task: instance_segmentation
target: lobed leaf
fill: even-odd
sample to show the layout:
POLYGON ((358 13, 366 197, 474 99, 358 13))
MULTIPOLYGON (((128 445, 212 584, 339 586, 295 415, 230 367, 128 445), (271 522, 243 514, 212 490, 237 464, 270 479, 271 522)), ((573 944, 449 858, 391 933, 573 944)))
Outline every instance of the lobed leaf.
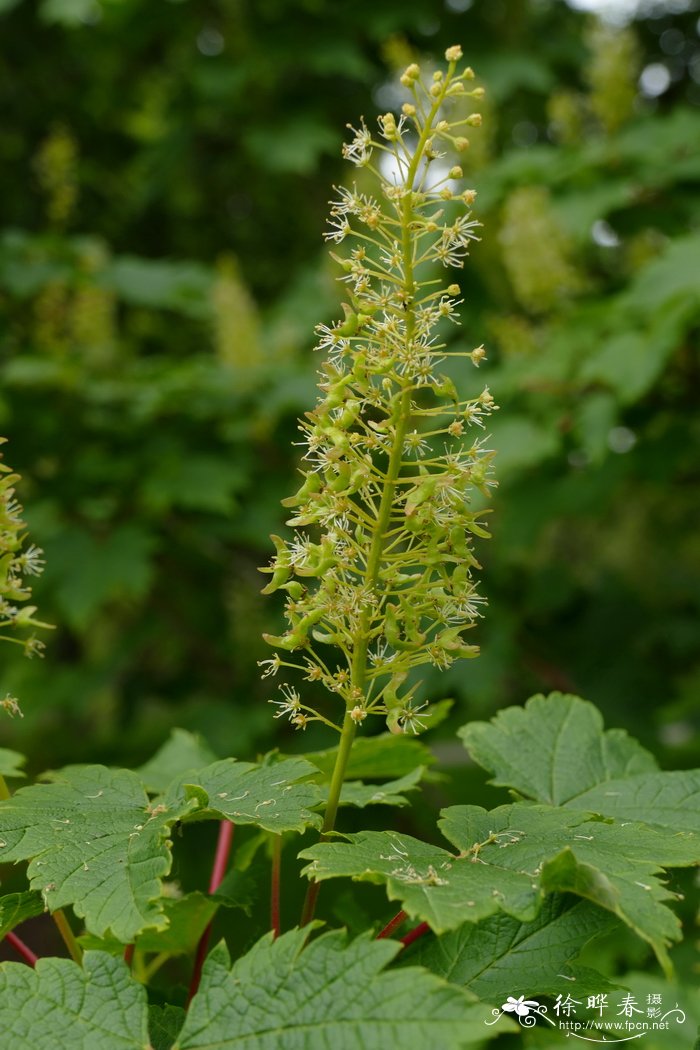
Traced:
POLYGON ((465 921, 475 923, 501 911, 525 923, 534 920, 546 894, 557 891, 577 893, 618 916, 651 943, 662 962, 667 963, 665 945, 679 937, 679 920, 663 903, 672 897, 657 877, 664 866, 688 866, 700 860, 700 836, 633 823, 620 824, 574 810, 517 803, 489 811, 473 806, 456 806, 443 811, 440 826, 446 838, 458 848, 456 854, 395 832, 364 832, 346 836, 347 842, 324 842, 303 851, 299 856, 311 861, 303 872, 317 880, 340 876, 385 884, 390 899, 399 900, 408 915, 428 922, 437 933, 454 929, 465 921))
POLYGON ((291 831, 303 832, 307 827, 320 827, 321 817, 311 809, 323 800, 319 786, 307 779, 317 773, 316 768, 302 757, 296 757, 260 766, 227 758, 211 764, 193 774, 186 785, 176 782, 170 786, 167 797, 177 796, 184 789, 193 789, 206 794, 208 801, 203 803, 207 813, 193 813, 192 819, 217 817, 230 820, 239 825, 251 824, 276 833, 291 831))
POLYGON ((475 761, 495 774, 497 785, 510 787, 536 801, 562 805, 627 821, 638 821, 688 831, 700 832, 700 770, 659 771, 655 759, 622 730, 603 730, 602 716, 594 706, 575 697, 555 693, 547 697, 535 696, 523 708, 511 707, 497 714, 491 723, 473 723, 462 728, 460 735, 475 761))
POLYGON ((123 961, 102 952, 86 952, 82 968, 67 959, 50 958, 40 959, 34 969, 19 963, 0 964, 0 1029, 3 1034, 3 1045, 10 1047, 30 1047, 34 1050, 54 1050, 60 1046, 86 1050, 149 1050, 145 989, 131 978, 123 961))
MULTIPOLYGON (((429 749, 421 741, 406 735, 396 735, 389 733, 383 733, 373 737, 358 736, 354 742, 346 772, 346 780, 362 780, 388 778, 399 778, 409 773, 419 766, 431 766, 435 760, 429 749)), ((308 753, 304 756, 329 778, 332 774, 338 751, 337 747, 323 751, 308 753)))
POLYGON ((476 722, 462 727, 459 734, 472 757, 478 764, 494 774, 493 784, 512 788, 521 794, 538 802, 561 805, 604 781, 658 770, 654 757, 623 730, 603 730, 603 717, 593 705, 574 696, 554 693, 546 697, 537 694, 522 707, 511 707, 499 712, 490 723, 476 722))
POLYGON ((195 803, 185 797, 171 800, 167 806, 152 806, 136 773, 125 770, 112 771, 102 766, 74 766, 53 775, 53 782, 19 789, 11 799, 0 801, 0 861, 29 860, 28 874, 31 888, 40 891, 49 910, 72 904, 76 914, 85 919, 87 930, 101 937, 109 931, 122 942, 130 942, 146 927, 164 928, 166 923, 160 898, 163 879, 170 869, 171 861, 168 838, 172 825, 187 814, 195 803))
POLYGON ((292 931, 273 941, 268 934, 230 968, 227 951, 222 943, 212 952, 204 968, 202 982, 173 1050, 193 1050, 216 1047, 220 1050, 324 1050, 384 1050, 388 1047, 421 1050, 435 1042, 446 1048, 463 1046, 468 1041, 487 1038, 492 1030, 483 1026, 490 1013, 489 1007, 474 1002, 462 991, 419 968, 384 969, 401 947, 394 942, 373 940, 367 935, 349 943, 343 931, 328 932, 304 947, 309 929, 292 931))

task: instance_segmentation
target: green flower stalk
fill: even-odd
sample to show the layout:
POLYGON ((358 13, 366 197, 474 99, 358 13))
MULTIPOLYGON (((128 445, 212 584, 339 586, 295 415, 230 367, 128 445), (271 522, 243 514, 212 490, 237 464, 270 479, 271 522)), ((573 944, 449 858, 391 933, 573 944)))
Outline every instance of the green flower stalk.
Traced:
POLYGON ((461 268, 479 226, 468 211, 476 193, 460 189, 461 168, 444 160, 447 150, 465 150, 464 128, 481 123, 478 113, 450 121, 451 101, 483 97, 483 89, 470 89, 472 69, 458 71, 462 50, 454 46, 446 51, 448 67, 426 80, 417 65, 410 65, 400 80, 411 94, 399 117, 390 112, 379 118, 379 136, 372 136, 363 119, 342 154, 362 172, 363 189, 340 186, 331 208, 327 241, 351 248, 343 257, 334 253, 347 294, 342 322, 318 326, 318 349, 326 352, 318 403, 300 424, 304 449, 301 488, 282 503, 291 510, 292 540, 273 536, 276 553, 266 571, 272 576, 263 593, 286 591, 286 631, 280 636, 264 636, 277 652, 263 663, 265 676, 292 669, 338 696, 343 713, 338 725, 308 703, 295 685, 281 684, 276 717, 287 716, 298 729, 317 719, 336 728, 342 737, 323 830, 332 829, 345 767, 357 726, 372 714, 384 716, 392 732, 418 731, 424 727, 413 670, 428 663, 445 670, 456 660, 478 655, 465 636, 479 618, 484 599, 477 592, 472 572, 479 567, 472 548, 472 537, 489 535, 469 500, 473 489, 489 492, 492 456, 480 434, 495 405, 488 388, 464 400, 442 364, 467 358, 475 367, 485 358, 484 348, 448 350, 442 333, 449 323, 458 324, 459 286, 444 275, 449 268, 461 268), (364 192, 368 171, 376 180, 377 196, 364 192))
MULTIPOLYGON (((44 645, 33 633, 32 628, 48 628, 52 626, 35 619, 36 606, 21 604, 31 598, 31 588, 26 578, 40 575, 44 568, 43 551, 32 544, 25 547, 26 527, 22 519, 22 508, 16 500, 15 485, 21 478, 0 461, 0 632, 0 640, 11 642, 22 646, 26 656, 41 655, 44 645)), ((0 444, 5 442, 6 438, 0 438, 0 444)), ((13 714, 18 711, 8 708, 13 714)), ((6 706, 4 702, 0 702, 0 706, 6 706)))
MULTIPOLYGON (((34 635, 34 628, 48 628, 52 626, 35 619, 36 606, 22 604, 31 598, 31 587, 27 581, 29 577, 40 575, 44 568, 43 551, 34 545, 25 546, 26 536, 21 507, 16 498, 15 485, 21 478, 3 463, 0 453, 0 641, 7 641, 20 645, 27 657, 41 655, 45 645, 34 635)), ((0 703, 0 707, 11 716, 22 715, 17 699, 8 694, 0 703)), ((4 780, 0 776, 0 799, 9 796, 4 780)), ((4 444, 7 439, 0 437, 0 444, 4 444)))

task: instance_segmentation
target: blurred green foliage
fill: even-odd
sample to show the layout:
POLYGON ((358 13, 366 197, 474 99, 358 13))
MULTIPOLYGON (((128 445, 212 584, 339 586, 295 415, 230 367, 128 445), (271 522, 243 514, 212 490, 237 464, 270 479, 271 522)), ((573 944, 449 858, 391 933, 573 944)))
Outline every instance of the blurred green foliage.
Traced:
MULTIPOLYGON (((339 153, 345 122, 392 108, 398 68, 459 41, 489 93, 463 166, 478 191, 476 213, 486 228, 463 273, 464 326, 455 337, 490 350, 481 371, 502 408, 492 427, 500 484, 484 568, 490 607, 478 633, 483 655, 434 685, 459 699, 455 724, 551 687, 581 693, 602 707, 608 721, 668 745, 674 765, 691 761, 700 690, 700 533, 697 501, 700 286, 700 48, 697 4, 660 5, 626 29, 593 23, 560 0, 413 0, 28 0, 0 0, 3 193, 0 198, 0 430, 8 436, 32 537, 46 552, 47 568, 34 593, 43 617, 59 625, 43 663, 6 662, 0 687, 21 698, 26 718, 3 725, 3 741, 28 750, 37 766, 84 758, 133 763, 155 749, 173 723, 202 731, 220 753, 247 756, 279 739, 255 661, 267 655, 260 633, 275 628, 256 567, 270 558, 268 533, 281 528, 279 500, 291 490, 297 415, 311 406, 314 385, 313 324, 337 316, 334 274, 321 240, 330 185, 345 178, 339 153)), ((328 746, 310 731, 305 746, 328 746)))

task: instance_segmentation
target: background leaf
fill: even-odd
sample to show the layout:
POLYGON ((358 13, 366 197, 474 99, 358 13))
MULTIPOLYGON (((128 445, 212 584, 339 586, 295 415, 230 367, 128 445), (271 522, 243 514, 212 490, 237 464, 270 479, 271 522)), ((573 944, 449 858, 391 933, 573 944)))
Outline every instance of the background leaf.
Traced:
POLYGON ((0 898, 0 940, 4 937, 7 933, 28 919, 43 913, 44 909, 43 901, 40 893, 29 891, 7 894, 0 898))
POLYGON ((171 1050, 174 1043, 183 1025, 186 1014, 184 1009, 169 1005, 162 1007, 155 1005, 150 1005, 148 1010, 149 1030, 151 1040, 152 1050, 171 1050))
POLYGON ((199 736, 179 728, 173 728, 168 739, 151 759, 142 766, 137 771, 147 790, 155 794, 164 792, 174 779, 181 778, 189 772, 198 770, 215 762, 217 757, 199 736))
MULTIPOLYGON (((321 817, 308 808, 318 804, 322 797, 318 786, 307 779, 315 773, 315 767, 302 758, 290 758, 260 766, 225 758, 198 771, 190 778, 192 784, 205 792, 208 797, 207 819, 214 815, 241 825, 252 824, 276 833, 295 830, 300 832, 309 827, 320 827, 321 817)), ((177 784, 169 786, 168 796, 177 795, 181 789, 177 784)), ((202 814, 193 814, 193 819, 201 819, 202 814)))
POLYGON ((641 813, 645 823, 678 830, 700 832, 700 770, 673 771, 642 774, 622 779, 614 779, 595 786, 570 800, 566 806, 583 810, 587 809, 621 821, 638 819, 641 813))
POLYGON ((26 757, 15 751, 4 748, 0 748, 0 776, 12 778, 23 778, 27 776, 20 767, 26 763, 26 757))
POLYGON ((358 780, 349 780, 344 782, 340 798, 340 805, 351 806, 363 808, 368 805, 379 804, 398 806, 405 806, 409 802, 404 793, 417 788, 426 771, 425 767, 418 767, 403 777, 380 784, 366 784, 358 780))
MULTIPOLYGON (((167 923, 163 929, 153 930, 147 929, 136 937, 134 944, 137 950, 156 953, 165 952, 172 955, 193 953, 203 932, 221 905, 228 902, 222 894, 215 898, 207 896, 197 890, 178 898, 165 897, 162 902, 162 914, 167 923)), ((112 937, 98 938, 87 933, 80 938, 81 945, 87 949, 107 950, 114 954, 123 953, 123 943, 112 937)))
MULTIPOLYGON (((348 780, 369 780, 387 778, 400 778, 410 773, 419 766, 430 766, 435 760, 430 751, 423 742, 405 735, 383 733, 373 737, 357 736, 348 763, 346 776, 348 780)), ((337 747, 321 751, 308 753, 304 756, 322 771, 328 779, 332 774, 337 754, 337 747)))
POLYGON ((501 912, 476 924, 469 923, 438 937, 421 939, 405 953, 407 962, 422 965, 453 983, 464 986, 479 998, 499 1006, 509 996, 557 995, 563 987, 563 979, 574 998, 603 991, 612 986, 601 975, 573 962, 581 951, 592 939, 617 925, 612 916, 602 909, 572 896, 553 894, 546 898, 535 920, 524 924, 501 912))

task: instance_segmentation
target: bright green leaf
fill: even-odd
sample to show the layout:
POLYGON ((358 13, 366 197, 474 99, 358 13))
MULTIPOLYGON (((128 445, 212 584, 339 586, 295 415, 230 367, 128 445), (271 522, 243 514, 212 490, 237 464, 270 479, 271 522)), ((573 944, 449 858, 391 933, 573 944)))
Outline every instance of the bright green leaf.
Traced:
MULTIPOLYGON (((418 766, 429 766, 435 761, 429 749, 420 741, 405 735, 395 735, 387 732, 373 737, 360 736, 354 742, 346 773, 346 780, 370 780, 382 778, 399 778, 411 772, 418 766)), ((338 748, 334 748, 323 751, 309 753, 304 756, 330 778, 335 764, 338 748)))
POLYGON ((443 1048, 462 1047, 467 1041, 486 1038, 491 1031, 483 1025, 490 1015, 490 1008, 472 1002, 462 991, 415 967, 383 971, 401 947, 393 941, 374 941, 365 935, 349 944, 343 932, 329 932, 303 947, 309 930, 294 930, 273 941, 268 934, 231 967, 224 944, 218 946, 207 960, 199 992, 194 999, 174 1050, 194 1050, 217 1047, 221 1050, 328 1050, 329 1045, 346 1050, 385 1050, 389 1047, 418 1050, 437 1043, 443 1048))
MULTIPOLYGON (((310 809, 320 803, 322 797, 319 786, 306 779, 316 773, 315 767, 302 758, 290 758, 263 766, 242 762, 229 758, 214 763, 200 770, 190 778, 188 783, 204 791, 208 797, 207 817, 215 816, 230 820, 239 825, 252 824, 272 832, 303 831, 308 827, 320 827, 321 817, 310 809)), ((174 784, 169 789, 167 798, 178 795, 178 787, 174 784)), ((194 813, 192 819, 202 819, 202 813, 194 813)))
MULTIPOLYGON (((593 705, 573 696, 554 693, 547 697, 539 695, 530 699, 524 707, 510 707, 498 713, 490 723, 469 723, 458 732, 474 761, 494 774, 494 784, 511 788, 535 801, 560 805, 594 786, 616 778, 654 771, 658 768, 653 757, 623 730, 603 730, 602 716, 593 705)), ((633 819, 644 819, 645 815, 639 811, 633 819)))
POLYGON ((664 902, 672 897, 657 877, 663 866, 688 866, 700 862, 700 837, 690 832, 663 831, 643 824, 604 822, 584 812, 518 803, 488 812, 476 806, 456 806, 445 810, 439 823, 445 837, 458 848, 456 854, 395 832, 364 832, 346 836, 348 842, 324 842, 303 851, 300 856, 311 861, 304 873, 317 880, 340 876, 385 884, 390 899, 399 900, 409 916, 427 921, 437 933, 452 929, 464 922, 477 922, 500 911, 522 921, 534 920, 546 892, 574 892, 611 911, 652 944, 661 961, 666 962, 665 945, 679 937, 680 923, 664 902))
POLYGON ((161 899, 161 881, 170 870, 171 860, 168 839, 172 825, 192 808, 193 803, 182 797, 170 802, 168 807, 151 807, 138 775, 128 770, 113 771, 101 766, 75 766, 53 774, 53 783, 22 788, 9 799, 0 802, 0 861, 30 860, 28 872, 31 888, 41 892, 50 911, 71 904, 77 915, 85 919, 87 930, 101 937, 109 930, 122 942, 131 942, 139 932, 148 927, 165 928, 161 899))
POLYGON ((167 899, 163 901, 163 912, 168 921, 168 927, 162 931, 146 930, 136 940, 136 948, 146 952, 167 952, 173 954, 188 954, 194 952, 202 934, 220 906, 224 903, 223 898, 215 899, 197 891, 184 895, 181 899, 167 899))
POLYGON ((54 1050, 58 1047, 83 1048, 91 1050, 149 1050, 145 989, 131 978, 124 962, 102 952, 87 952, 82 968, 67 959, 41 958, 34 969, 19 963, 0 964, 0 1029, 5 1046, 37 1050, 54 1050))

